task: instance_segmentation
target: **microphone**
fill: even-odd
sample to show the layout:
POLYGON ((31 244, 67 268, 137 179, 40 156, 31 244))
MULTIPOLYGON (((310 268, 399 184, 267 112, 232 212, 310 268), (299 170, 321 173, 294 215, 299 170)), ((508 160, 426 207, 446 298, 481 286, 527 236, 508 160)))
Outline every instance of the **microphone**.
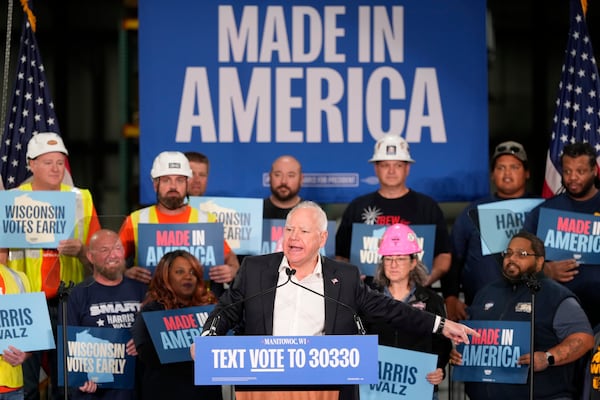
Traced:
POLYGON ((541 289, 541 285, 537 278, 535 274, 531 273, 527 273, 522 276, 522 280, 523 280, 530 291, 534 293, 539 291, 541 289))
POLYGON ((226 306, 221 309, 218 313, 212 320, 210 326, 208 330, 203 332, 201 336, 217 336, 216 331, 221 319, 221 315, 229 309, 245 302, 264 295, 274 291, 279 288, 287 284, 291 281, 292 276, 295 274, 295 270, 288 268, 287 267, 285 271, 288 278, 284 283, 280 284, 259 292, 247 297, 245 297, 226 306))
MULTIPOLYGON (((321 297, 325 299, 333 302, 343 307, 352 312, 354 321, 357 327, 358 333, 362 335, 366 335, 366 331, 364 327, 363 323, 360 317, 353 308, 346 304, 330 296, 325 295, 318 292, 312 289, 293 281, 291 283, 304 289, 321 297)), ((296 273, 296 269, 286 269, 286 273, 290 279, 296 273)))

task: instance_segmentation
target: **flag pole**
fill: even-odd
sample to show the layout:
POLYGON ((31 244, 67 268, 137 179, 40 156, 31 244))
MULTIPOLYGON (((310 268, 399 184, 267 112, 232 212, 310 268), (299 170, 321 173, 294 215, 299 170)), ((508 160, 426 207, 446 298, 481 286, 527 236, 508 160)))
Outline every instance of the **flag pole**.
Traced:
POLYGON ((0 114, 0 128, 4 132, 5 117, 7 110, 8 84, 8 78, 10 66, 10 55, 11 49, 12 29, 13 7, 13 0, 8 0, 7 21, 7 25, 5 48, 5 55, 3 72, 2 89, 2 94, 0 114))

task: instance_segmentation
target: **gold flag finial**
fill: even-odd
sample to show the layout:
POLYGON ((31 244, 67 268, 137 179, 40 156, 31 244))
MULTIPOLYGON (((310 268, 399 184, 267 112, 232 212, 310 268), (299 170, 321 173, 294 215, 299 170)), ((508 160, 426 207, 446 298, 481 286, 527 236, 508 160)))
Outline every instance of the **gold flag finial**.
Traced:
POLYGON ((36 18, 32 11, 29 7, 28 2, 28 0, 20 0, 23 9, 26 14, 32 30, 34 33, 36 30, 36 18))

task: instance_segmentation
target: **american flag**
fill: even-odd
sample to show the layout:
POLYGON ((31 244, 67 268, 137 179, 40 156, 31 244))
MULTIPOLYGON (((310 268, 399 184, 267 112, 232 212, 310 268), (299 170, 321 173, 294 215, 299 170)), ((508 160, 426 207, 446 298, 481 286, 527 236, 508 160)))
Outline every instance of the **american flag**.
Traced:
POLYGON ((542 195, 545 199, 550 197, 562 190, 560 157, 564 145, 568 143, 581 142, 587 142, 594 146, 598 155, 600 155, 600 86, 597 66, 586 24, 585 17, 580 0, 571 0, 571 17, 569 35, 564 63, 562 69, 558 95, 553 123, 552 137, 547 157, 545 179, 542 195))
MULTIPOLYGON (((16 78, 10 106, 8 112, 0 149, 0 164, 2 181, 6 189, 14 188, 27 179, 31 174, 28 167, 26 157, 27 144, 32 136, 40 132, 52 132, 60 134, 58 123, 46 79, 43 65, 34 33, 29 19, 25 17, 23 23, 16 78)), ((70 174, 66 173, 67 178, 64 183, 70 182, 70 174)))

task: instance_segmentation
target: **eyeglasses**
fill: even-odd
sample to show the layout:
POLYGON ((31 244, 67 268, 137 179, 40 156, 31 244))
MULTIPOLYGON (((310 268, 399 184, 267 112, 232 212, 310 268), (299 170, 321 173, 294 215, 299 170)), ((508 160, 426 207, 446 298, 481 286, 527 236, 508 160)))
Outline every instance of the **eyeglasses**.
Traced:
POLYGON ((518 153, 522 151, 522 148, 521 148, 517 146, 506 146, 502 145, 504 146, 499 146, 496 148, 496 152, 502 152, 509 151, 513 153, 518 153))
POLYGON ((403 262, 408 261, 412 258, 408 257, 389 257, 385 256, 387 257, 383 257, 383 263, 386 265, 392 265, 395 263, 396 265, 400 265, 403 262))
POLYGON ((513 256, 514 255, 519 259, 524 259, 529 256, 538 256, 537 254, 533 253, 529 253, 525 250, 521 249, 511 250, 513 249, 506 249, 501 253, 503 258, 509 258, 513 256))

